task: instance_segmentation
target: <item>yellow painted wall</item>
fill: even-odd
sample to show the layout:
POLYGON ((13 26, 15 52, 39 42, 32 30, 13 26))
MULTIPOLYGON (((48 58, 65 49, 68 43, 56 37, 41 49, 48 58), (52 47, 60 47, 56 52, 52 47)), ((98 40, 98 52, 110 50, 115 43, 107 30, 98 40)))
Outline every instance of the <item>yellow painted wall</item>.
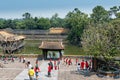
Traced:
POLYGON ((69 31, 63 28, 50 28, 49 33, 56 34, 67 33, 65 32, 69 31))

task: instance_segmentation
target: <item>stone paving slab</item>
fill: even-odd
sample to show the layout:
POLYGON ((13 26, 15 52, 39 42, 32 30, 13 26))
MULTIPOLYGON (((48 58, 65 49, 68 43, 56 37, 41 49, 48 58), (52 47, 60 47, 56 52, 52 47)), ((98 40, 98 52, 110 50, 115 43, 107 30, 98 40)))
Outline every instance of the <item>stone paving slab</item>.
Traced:
MULTIPOLYGON (((97 76, 95 72, 91 72, 89 76, 85 76, 81 74, 78 72, 77 71, 77 66, 74 64, 70 65, 70 66, 63 64, 64 62, 60 65, 60 68, 58 72, 59 76, 58 74, 58 80, 120 80, 120 78, 117 78, 105 77, 102 78, 97 76)), ((74 61, 74 63, 75 63, 75 62, 74 61)))
POLYGON ((41 67, 40 77, 39 75, 40 80, 58 80, 58 70, 52 70, 51 75, 51 77, 47 77, 47 72, 48 62, 46 61, 42 62, 45 64, 41 64, 41 65, 40 69, 41 67))
POLYGON ((15 79, 16 80, 29 80, 29 76, 27 75, 28 73, 28 69, 24 69, 15 79))
POLYGON ((17 69, 7 68, 0 68, 0 80, 13 80, 16 76, 17 74, 18 76, 19 72, 20 74, 23 69, 19 69, 15 68, 17 69))

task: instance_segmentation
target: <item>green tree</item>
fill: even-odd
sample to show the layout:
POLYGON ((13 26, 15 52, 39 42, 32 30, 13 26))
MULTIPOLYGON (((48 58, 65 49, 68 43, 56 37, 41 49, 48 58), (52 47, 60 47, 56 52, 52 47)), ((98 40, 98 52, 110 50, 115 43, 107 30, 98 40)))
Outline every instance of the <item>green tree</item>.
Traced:
POLYGON ((4 21, 4 19, 0 19, 0 29, 3 29, 5 19, 4 21))
POLYGON ((117 18, 120 18, 120 13, 119 11, 116 15, 117 18))
POLYGON ((110 16, 115 15, 113 16, 117 17, 117 13, 120 9, 120 5, 119 7, 115 6, 111 7, 113 8, 110 8, 109 12, 110 16))
POLYGON ((95 27, 93 23, 93 25, 89 25, 84 31, 82 38, 82 45, 85 52, 89 54, 94 56, 94 57, 98 56, 100 57, 102 56, 105 61, 109 64, 106 64, 108 67, 110 62, 111 62, 113 57, 120 53, 120 49, 119 51, 120 47, 119 48, 120 40, 120 29, 119 25, 115 26, 110 24, 104 23, 106 24, 99 24, 96 26, 95 24, 95 27))
POLYGON ((5 20, 4 23, 3 28, 10 28, 14 29, 16 26, 16 24, 13 20, 9 19, 7 20, 5 20))
POLYGON ((56 13, 50 18, 51 27, 64 27, 64 19, 63 19, 57 16, 59 15, 56 13))
POLYGON ((50 20, 47 18, 39 18, 41 19, 37 19, 37 29, 49 29, 51 25, 50 24, 50 20))
POLYGON ((91 14, 91 19, 92 19, 94 23, 101 23, 109 21, 109 12, 108 11, 103 8, 105 7, 100 6, 96 6, 95 9, 94 7, 92 11, 94 12, 91 14))
POLYGON ((26 24, 25 26, 24 20, 19 20, 17 21, 16 22, 16 29, 26 29, 26 24))
POLYGON ((27 12, 22 15, 24 18, 25 19, 30 19, 31 18, 31 14, 27 12))
POLYGON ((81 36, 83 32, 84 28, 88 22, 88 16, 80 11, 80 10, 77 9, 79 8, 75 8, 73 11, 68 13, 65 19, 66 24, 66 28, 69 28, 70 30, 69 34, 68 35, 68 39, 70 43, 74 45, 78 45, 81 46, 81 36))
POLYGON ((23 28, 28 29, 36 29, 36 25, 34 24, 36 24, 33 18, 29 19, 27 19, 23 20, 23 24, 25 27, 23 28))
POLYGON ((27 29, 36 29, 36 24, 30 13, 27 12, 22 15, 24 17, 22 25, 23 23, 24 27, 22 28, 27 29))

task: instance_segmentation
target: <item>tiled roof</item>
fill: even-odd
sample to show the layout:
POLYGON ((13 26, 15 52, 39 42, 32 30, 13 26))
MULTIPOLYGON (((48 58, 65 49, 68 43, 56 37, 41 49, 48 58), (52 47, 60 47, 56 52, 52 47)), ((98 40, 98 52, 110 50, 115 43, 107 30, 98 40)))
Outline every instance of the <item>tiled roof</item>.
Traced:
POLYGON ((63 42, 53 42, 43 41, 41 45, 39 47, 40 49, 44 49, 57 50, 63 50, 64 48, 63 44, 61 43, 63 42))
POLYGON ((19 36, 9 33, 5 31, 0 31, 0 41, 16 41, 22 39, 26 38, 23 36, 19 36))

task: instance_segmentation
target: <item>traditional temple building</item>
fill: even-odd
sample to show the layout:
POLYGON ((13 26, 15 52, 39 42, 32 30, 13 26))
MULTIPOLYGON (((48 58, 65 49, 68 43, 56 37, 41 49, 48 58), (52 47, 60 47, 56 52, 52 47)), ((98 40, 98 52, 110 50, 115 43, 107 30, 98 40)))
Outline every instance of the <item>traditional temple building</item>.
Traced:
POLYGON ((64 47, 62 43, 63 42, 55 42, 43 41, 39 47, 41 49, 42 49, 43 58, 44 60, 51 59, 55 59, 62 58, 64 47))
POLYGON ((20 36, 9 33, 5 31, 0 31, 0 46, 2 49, 4 53, 10 53, 10 54, 15 52, 16 51, 20 50, 24 45, 23 40, 24 42, 25 37, 24 36, 20 36))
POLYGON ((50 28, 49 30, 49 34, 67 34, 68 33, 68 29, 62 28, 50 28))

